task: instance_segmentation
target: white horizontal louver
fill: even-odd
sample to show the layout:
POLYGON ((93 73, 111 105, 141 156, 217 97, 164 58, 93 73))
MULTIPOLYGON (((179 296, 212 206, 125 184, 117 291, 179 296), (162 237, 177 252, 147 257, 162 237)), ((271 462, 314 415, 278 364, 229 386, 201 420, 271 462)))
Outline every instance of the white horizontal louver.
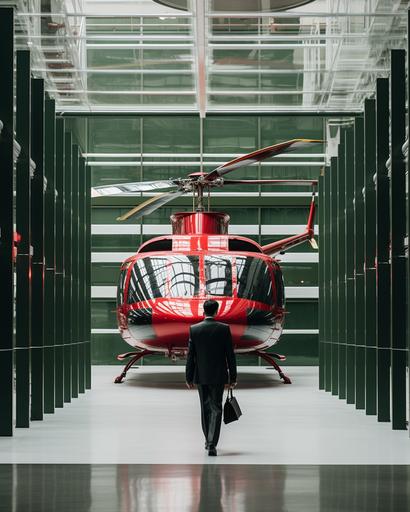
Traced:
MULTIPOLYGON (((294 287, 290 286, 285 288, 285 294, 287 299, 318 299, 318 287, 294 287)), ((91 286, 91 294, 92 298, 97 299, 116 299, 117 287, 115 286, 91 286)))
MULTIPOLYGON (((92 263, 121 263, 128 258, 136 254, 137 249, 133 252, 93 252, 91 259, 92 263)), ((319 259, 319 256, 317 252, 306 253, 298 252, 290 252, 282 255, 278 255, 277 260, 282 263, 318 263, 319 259)))

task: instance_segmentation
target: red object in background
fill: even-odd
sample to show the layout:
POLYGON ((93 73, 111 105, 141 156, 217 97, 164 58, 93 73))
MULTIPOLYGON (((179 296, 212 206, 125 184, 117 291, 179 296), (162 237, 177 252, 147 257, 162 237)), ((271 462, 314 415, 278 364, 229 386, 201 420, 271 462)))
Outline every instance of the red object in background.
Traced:
POLYGON ((18 245, 20 242, 22 237, 21 236, 18 232, 13 232, 13 244, 12 255, 13 261, 15 264, 16 260, 18 251, 18 245))

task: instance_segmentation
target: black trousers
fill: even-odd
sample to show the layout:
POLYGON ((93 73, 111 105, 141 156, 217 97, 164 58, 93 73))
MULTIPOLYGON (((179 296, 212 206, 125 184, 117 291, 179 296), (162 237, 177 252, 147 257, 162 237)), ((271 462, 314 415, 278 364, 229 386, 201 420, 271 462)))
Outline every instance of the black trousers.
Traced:
POLYGON ((198 389, 201 407, 201 418, 202 428, 207 444, 216 447, 219 439, 222 416, 222 403, 224 388, 224 384, 211 386, 210 385, 198 384, 198 389))

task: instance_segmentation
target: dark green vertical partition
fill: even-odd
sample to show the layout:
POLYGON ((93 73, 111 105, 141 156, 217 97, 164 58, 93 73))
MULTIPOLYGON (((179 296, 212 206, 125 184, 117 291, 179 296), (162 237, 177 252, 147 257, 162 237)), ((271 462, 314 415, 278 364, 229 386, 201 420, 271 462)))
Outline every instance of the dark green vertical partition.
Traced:
POLYGON ((31 84, 30 75, 30 52, 26 50, 17 51, 16 102, 17 106, 16 115, 16 137, 22 149, 17 163, 16 174, 16 229, 21 238, 18 248, 16 263, 16 316, 18 320, 16 324, 16 356, 15 360, 16 370, 16 427, 29 427, 30 409, 30 356, 31 334, 31 244, 30 213, 31 195, 31 169, 30 110, 31 84))
POLYGON ((390 421, 390 265, 389 261, 390 255, 390 222, 389 199, 389 181, 386 163, 389 157, 389 127, 390 123, 389 108, 389 86, 388 79, 378 78, 376 86, 376 171, 376 228, 377 232, 376 247, 376 253, 377 263, 376 267, 377 297, 377 411, 378 421, 390 421))
MULTIPOLYGON (((406 189, 410 191, 410 179, 409 156, 410 121, 410 114, 407 117, 407 147, 405 151, 406 155, 406 160, 407 178, 406 189)), ((410 319, 410 256, 407 259, 407 298, 408 296, 407 305, 407 319, 410 319)), ((406 214, 407 212, 407 250, 409 250, 410 244, 409 242, 410 238, 410 197, 407 193, 406 214)), ((408 33, 407 42, 407 69, 410 70, 410 9, 408 12, 407 35, 408 33)), ((410 325, 408 320, 407 322, 407 351, 408 365, 410 368, 410 325)), ((410 79, 408 76, 407 83, 407 98, 410 98, 410 79)), ((408 400, 410 401, 410 380, 409 378, 408 387, 408 400)), ((410 402, 409 406, 410 409, 410 402)), ((409 433, 410 435, 410 428, 409 433)))
POLYGON ((72 398, 78 398, 79 358, 79 290, 78 292, 79 278, 78 274, 79 270, 79 226, 78 222, 79 218, 79 147, 75 143, 72 147, 72 239, 71 248, 72 268, 72 323, 71 327, 72 339, 72 347, 71 351, 72 355, 72 398))
POLYGON ((338 374, 339 378, 338 389, 339 398, 346 399, 346 245, 346 220, 345 187, 346 162, 345 158, 346 139, 346 131, 343 127, 341 131, 341 136, 338 154, 338 180, 337 203, 337 222, 338 256, 338 285, 337 289, 338 297, 338 361, 338 374))
POLYGON ((365 269, 364 273, 365 287, 365 311, 366 377, 366 396, 365 400, 366 414, 376 415, 376 397, 377 390, 376 367, 376 278, 375 266, 376 246, 376 236, 375 223, 376 215, 375 190, 373 178, 376 168, 376 131, 375 100, 366 98, 364 109, 364 173, 365 237, 365 269))
POLYGON ((324 306, 325 310, 324 329, 325 333, 324 340, 324 387, 325 391, 330 391, 332 383, 332 357, 331 352, 332 306, 332 284, 331 265, 332 261, 331 254, 331 228, 330 191, 332 167, 332 159, 330 166, 325 168, 324 185, 324 236, 325 234, 323 253, 322 251, 325 268, 325 302, 324 306))
POLYGON ((326 301, 324 282, 325 284, 324 273, 324 254, 323 249, 325 241, 325 237, 324 232, 325 228, 324 223, 324 175, 322 174, 319 178, 318 186, 319 198, 319 213, 318 217, 319 231, 319 266, 318 273, 319 295, 319 303, 318 307, 319 313, 319 389, 324 389, 324 325, 325 313, 324 309, 326 301))
POLYGON ((339 296, 338 289, 339 285, 338 266, 339 257, 338 242, 338 178, 339 166, 337 158, 331 158, 331 165, 331 230, 332 234, 331 241, 331 284, 332 292, 331 296, 332 308, 332 321, 331 344, 331 364, 332 368, 331 373, 331 389, 332 395, 338 395, 339 373, 339 364, 338 360, 339 356, 338 344, 339 338, 339 296))
POLYGON ((55 243, 56 255, 55 292, 55 343, 55 407, 63 407, 64 403, 64 226, 64 188, 65 166, 65 121, 61 118, 57 118, 56 123, 56 172, 55 177, 56 199, 55 227, 56 237, 55 243))
POLYGON ((44 409, 44 317, 44 190, 45 186, 44 173, 44 83, 42 79, 32 79, 31 107, 32 115, 31 119, 32 157, 36 164, 34 176, 32 180, 31 223, 33 253, 32 266, 32 340, 31 363, 31 420, 42 420, 44 409))
POLYGON ((72 332, 72 313, 71 311, 72 303, 72 220, 72 138, 71 133, 65 132, 65 146, 64 151, 65 155, 64 164, 64 402, 70 402, 72 394, 71 381, 71 371, 72 359, 71 354, 72 332))
POLYGON ((85 392, 85 342, 86 338, 85 329, 86 300, 85 295, 85 277, 86 247, 85 212, 86 206, 85 187, 85 159, 80 156, 79 165, 79 213, 78 217, 79 233, 79 258, 78 287, 79 298, 78 303, 79 317, 78 321, 79 355, 79 364, 78 387, 79 394, 85 392))
POLYGON ((402 150, 405 140, 406 88, 405 50, 392 50, 391 55, 391 194, 390 207, 391 221, 390 225, 391 237, 391 336, 392 358, 392 429, 406 429, 406 376, 407 354, 406 331, 407 324, 406 313, 406 268, 404 240, 406 233, 406 194, 405 167, 402 150))
POLYGON ((325 336, 324 358, 325 362, 325 370, 324 374, 325 384, 325 391, 331 391, 332 375, 332 357, 331 353, 332 347, 332 313, 333 309, 332 298, 332 256, 331 252, 332 244, 331 230, 332 228, 331 223, 332 219, 331 212, 331 187, 332 175, 335 164, 335 159, 331 158, 330 166, 325 169, 325 209, 325 246, 324 250, 325 268, 326 303, 325 336))
POLYGON ((85 385, 86 389, 91 389, 91 167, 87 166, 85 168, 85 188, 86 204, 85 215, 86 219, 85 226, 86 231, 85 236, 85 252, 85 277, 86 287, 85 291, 86 303, 85 308, 86 314, 85 337, 85 385))
POLYGON ((1 296, 0 319, 1 330, 0 343, 0 435, 9 436, 13 434, 13 307, 14 302, 13 289, 13 259, 12 255, 13 247, 13 184, 14 164, 13 160, 14 116, 13 86, 14 48, 14 13, 12 8, 4 8, 0 9, 0 119, 1 123, 0 140, 0 160, 2 168, 0 194, 0 280, 1 284, 0 291, 1 296))
POLYGON ((55 152, 56 148, 55 111, 55 101, 52 99, 45 99, 45 156, 44 165, 46 185, 45 202, 45 215, 44 219, 45 233, 44 247, 45 263, 44 295, 45 303, 44 328, 44 413, 53 413, 55 405, 55 238, 56 234, 55 225, 55 202, 56 198, 55 189, 55 152))
POLYGON ((354 326, 355 326, 354 261, 354 212, 353 208, 354 192, 354 157, 355 153, 354 140, 355 142, 353 126, 346 131, 345 142, 345 210, 346 214, 345 231, 345 247, 346 291, 345 325, 346 347, 346 395, 347 403, 351 404, 355 403, 355 363, 356 355, 354 326))
POLYGON ((363 194, 364 180, 364 121, 362 117, 355 118, 355 145, 354 181, 355 185, 354 196, 354 255, 355 279, 354 283, 355 301, 355 341, 356 349, 355 372, 355 403, 357 409, 365 409, 365 377, 366 373, 365 362, 365 314, 364 261, 365 240, 364 233, 364 198, 363 194))

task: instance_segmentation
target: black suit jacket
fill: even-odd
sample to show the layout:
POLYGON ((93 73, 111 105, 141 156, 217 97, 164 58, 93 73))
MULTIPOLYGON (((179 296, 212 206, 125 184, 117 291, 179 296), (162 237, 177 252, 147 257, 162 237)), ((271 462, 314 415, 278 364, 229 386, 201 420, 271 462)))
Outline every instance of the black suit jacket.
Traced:
POLYGON ((236 360, 233 349, 231 332, 228 325, 214 320, 213 318, 205 318, 205 320, 195 325, 191 326, 188 353, 186 367, 186 382, 191 383, 213 385, 221 385, 228 383, 236 382, 237 376, 236 360))

